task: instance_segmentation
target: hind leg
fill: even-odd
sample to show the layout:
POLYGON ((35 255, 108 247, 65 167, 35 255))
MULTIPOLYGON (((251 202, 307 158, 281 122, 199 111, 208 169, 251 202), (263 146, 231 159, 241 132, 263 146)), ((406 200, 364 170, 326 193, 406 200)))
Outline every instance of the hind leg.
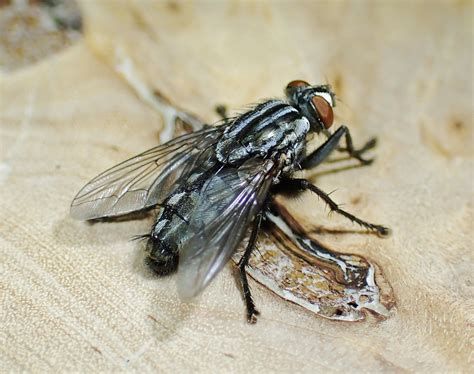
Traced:
POLYGON ((246 270, 252 251, 255 250, 258 233, 259 232, 262 220, 262 216, 260 213, 255 220, 246 249, 238 264, 242 289, 243 293, 243 297, 246 305, 247 315, 247 319, 248 323, 253 324, 255 323, 259 314, 252 297, 250 288, 248 282, 246 270))

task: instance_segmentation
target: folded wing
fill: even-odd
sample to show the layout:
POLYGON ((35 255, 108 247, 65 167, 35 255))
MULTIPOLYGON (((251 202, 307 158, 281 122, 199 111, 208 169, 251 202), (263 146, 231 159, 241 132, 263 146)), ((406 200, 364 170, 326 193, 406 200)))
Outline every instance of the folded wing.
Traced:
POLYGON ((199 202, 192 215, 189 222, 189 235, 181 250, 178 271, 178 291, 182 299, 192 298, 201 292, 228 261, 244 238, 250 224, 261 209, 266 198, 273 179, 277 172, 277 168, 274 162, 270 160, 250 159, 239 167, 225 167, 216 172, 203 186, 200 192, 199 202))

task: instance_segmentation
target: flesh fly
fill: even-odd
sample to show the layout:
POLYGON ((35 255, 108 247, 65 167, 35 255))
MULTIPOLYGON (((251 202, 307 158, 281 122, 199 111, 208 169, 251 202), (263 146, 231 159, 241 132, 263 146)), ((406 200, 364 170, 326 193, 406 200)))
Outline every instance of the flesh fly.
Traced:
POLYGON ((225 118, 215 126, 205 126, 201 129, 178 137, 121 163, 94 178, 80 190, 71 205, 71 216, 77 219, 86 220, 118 216, 156 207, 160 210, 150 232, 146 235, 148 263, 161 276, 178 270, 178 291, 182 299, 191 299, 201 292, 233 256, 242 251, 238 264, 248 322, 255 323, 257 313, 248 283, 246 270, 260 231, 274 232, 268 238, 286 238, 292 241, 290 250, 299 256, 317 259, 339 267, 338 282, 348 287, 361 287, 367 281, 368 267, 363 271, 346 260, 324 255, 324 248, 304 235, 289 215, 275 199, 278 194, 296 194, 307 189, 319 196, 332 210, 367 229, 383 235, 389 234, 386 227, 364 221, 340 208, 326 193, 306 179, 296 178, 293 174, 299 170, 314 168, 323 162, 334 151, 342 152, 364 164, 370 164, 373 160, 364 158, 364 153, 375 145, 374 139, 358 150, 354 148, 349 130, 346 126, 330 131, 334 121, 335 96, 329 85, 311 85, 299 80, 289 83, 285 89, 286 100, 272 99, 259 103, 246 112, 233 118, 225 118), (324 137, 325 142, 312 152, 307 151, 308 136, 312 133, 324 137), (239 246, 245 242, 245 250, 238 252, 239 246), (344 139, 345 147, 339 144, 344 139))

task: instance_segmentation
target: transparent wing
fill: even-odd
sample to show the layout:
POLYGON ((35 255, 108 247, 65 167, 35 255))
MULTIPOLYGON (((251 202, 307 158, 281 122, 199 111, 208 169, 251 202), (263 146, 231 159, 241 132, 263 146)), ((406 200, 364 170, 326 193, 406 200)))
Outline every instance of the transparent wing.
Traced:
POLYGON ((227 262, 235 251, 247 233, 248 227, 260 210, 267 195, 277 168, 274 162, 270 160, 251 159, 238 168, 224 168, 220 170, 206 182, 201 190, 198 205, 194 211, 189 222, 189 233, 188 238, 181 249, 178 270, 178 291, 182 299, 189 299, 200 293, 227 262))
POLYGON ((177 180, 191 170, 195 161, 212 145, 216 142, 223 130, 222 126, 205 129, 178 137, 166 143, 151 149, 117 165, 97 176, 82 188, 72 202, 70 210, 72 218, 84 220, 122 215, 153 206, 166 197, 177 180))

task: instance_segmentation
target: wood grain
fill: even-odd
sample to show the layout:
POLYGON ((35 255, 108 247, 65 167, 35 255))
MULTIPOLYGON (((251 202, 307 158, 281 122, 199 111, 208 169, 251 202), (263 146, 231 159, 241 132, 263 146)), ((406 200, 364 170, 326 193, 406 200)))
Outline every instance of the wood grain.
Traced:
MULTIPOLYGON (((391 372, 470 372, 472 363, 473 157, 472 2, 299 2, 171 2, 125 1, 103 2, 81 1, 86 35, 81 42, 30 67, 0 76, 0 371, 114 371, 123 370, 173 372, 340 372, 344 371, 391 372), (319 239, 340 251, 362 254, 381 266, 398 302, 391 317, 382 322, 371 319, 359 324, 328 321, 285 301, 253 282, 254 298, 262 314, 254 327, 245 323, 244 308, 230 268, 225 269, 197 301, 185 305, 178 300, 173 277, 156 280, 143 265, 142 246, 128 239, 149 230, 149 220, 89 224, 69 219, 69 202, 80 187, 100 171, 157 143, 162 119, 124 75, 124 65, 133 68, 135 80, 149 90, 158 90, 177 104, 210 122, 216 119, 212 108, 220 102, 237 109, 264 97, 281 96, 284 85, 291 79, 333 83, 339 98, 336 121, 349 125, 358 144, 376 134, 380 141, 374 166, 326 175, 310 174, 311 178, 327 191, 354 214, 391 226, 394 234, 385 240, 357 233, 320 234, 319 239)), ((288 204, 305 221, 330 229, 354 229, 348 222, 328 214, 313 195, 288 204)))

